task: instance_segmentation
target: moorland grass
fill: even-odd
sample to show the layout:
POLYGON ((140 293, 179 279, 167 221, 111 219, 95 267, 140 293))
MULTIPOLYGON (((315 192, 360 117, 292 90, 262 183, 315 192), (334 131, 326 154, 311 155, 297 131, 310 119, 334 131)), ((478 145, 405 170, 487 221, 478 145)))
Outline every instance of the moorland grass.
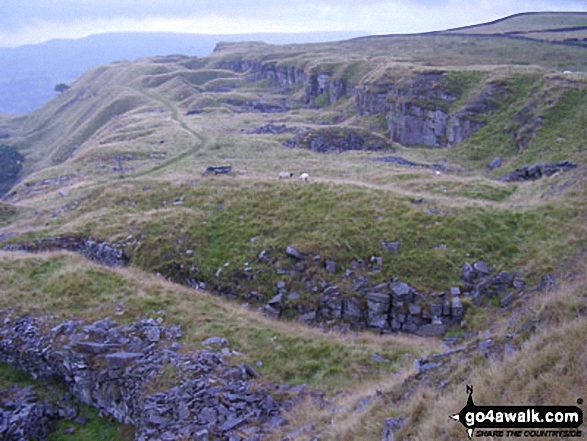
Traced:
POLYGON ((465 262, 483 259, 507 271, 521 270, 529 280, 536 280, 582 246, 581 218, 584 214, 580 205, 551 200, 525 209, 507 204, 500 206, 491 200, 505 200, 515 187, 460 183, 445 180, 422 186, 430 198, 425 204, 413 204, 411 197, 380 189, 346 184, 334 185, 320 182, 306 185, 295 182, 260 182, 218 177, 190 186, 151 181, 149 192, 142 191, 146 181, 127 181, 116 188, 110 186, 98 188, 53 229, 54 234, 89 236, 111 241, 124 240, 129 234, 138 240, 126 250, 136 267, 155 273, 159 272, 178 281, 182 280, 183 268, 196 268, 197 278, 212 284, 246 283, 238 276, 247 265, 258 271, 259 278, 252 290, 258 290, 267 298, 272 298, 277 275, 256 260, 261 251, 268 251, 283 264, 291 263, 284 250, 293 245, 306 253, 337 261, 343 268, 354 259, 369 260, 371 256, 383 256, 382 272, 374 277, 383 280, 396 277, 424 291, 444 290, 460 282, 460 268, 465 262), (397 240, 401 242, 400 253, 391 255, 382 249, 381 240, 397 240), (452 198, 459 193, 473 199, 473 203, 453 203, 452 198))

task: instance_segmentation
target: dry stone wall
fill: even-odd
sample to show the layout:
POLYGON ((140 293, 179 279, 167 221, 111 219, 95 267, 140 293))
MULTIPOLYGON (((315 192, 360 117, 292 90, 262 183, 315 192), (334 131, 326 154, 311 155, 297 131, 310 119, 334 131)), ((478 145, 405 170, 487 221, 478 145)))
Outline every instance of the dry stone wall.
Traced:
MULTIPOLYGON (((197 440, 222 439, 243 440, 257 440, 274 427, 286 422, 280 415, 282 405, 272 397, 272 393, 288 392, 290 396, 298 389, 268 384, 258 385, 258 373, 246 364, 231 364, 230 360, 237 354, 229 349, 227 340, 220 338, 203 342, 204 349, 197 351, 181 351, 182 344, 177 341, 183 333, 177 325, 164 326, 154 319, 145 319, 122 326, 107 318, 90 324, 74 320, 56 323, 48 318, 27 316, 20 317, 10 312, 2 312, 0 316, 0 362, 19 368, 34 378, 53 379, 64 383, 73 396, 121 422, 134 426, 136 441, 190 439, 197 440)), ((27 408, 27 415, 44 418, 43 408, 27 405, 35 402, 26 395, 11 408, 27 408)), ((13 425, 19 434, 25 434, 34 429, 28 417, 13 425)), ((3 412, 3 419, 9 414, 3 412)))

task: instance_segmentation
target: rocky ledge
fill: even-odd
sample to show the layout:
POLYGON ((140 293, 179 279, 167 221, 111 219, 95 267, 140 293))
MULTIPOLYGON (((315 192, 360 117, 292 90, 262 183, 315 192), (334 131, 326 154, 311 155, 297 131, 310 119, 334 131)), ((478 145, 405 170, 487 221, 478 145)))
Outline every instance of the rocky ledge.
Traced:
MULTIPOLYGON (((278 403, 271 394, 295 396, 301 392, 299 388, 259 382, 258 373, 245 363, 231 364, 228 359, 241 355, 228 348, 229 342, 222 338, 212 338, 202 342, 204 349, 196 351, 181 351, 182 345, 178 341, 182 334, 178 325, 164 326, 160 324, 161 320, 145 319, 121 326, 108 318, 89 324, 74 320, 57 323, 49 317, 17 316, 10 312, 2 312, 0 316, 0 362, 19 368, 34 378, 57 380, 65 384, 72 396, 121 422, 134 427, 136 441, 189 439, 194 440, 228 439, 235 440, 259 440, 274 427, 285 423, 280 410, 292 402, 278 403)), ((0 408, 0 421, 10 421, 10 432, 43 439, 43 433, 33 433, 40 418, 50 419, 45 407, 34 405, 37 401, 29 392, 15 392, 11 398, 2 396, 3 404, 8 400, 13 404, 0 408), (15 412, 25 417, 15 418, 15 412)))
POLYGON ((109 266, 118 267, 124 266, 129 263, 129 259, 122 250, 122 244, 110 244, 103 241, 97 241, 90 238, 66 237, 55 237, 53 238, 41 239, 34 241, 17 243, 8 245, 3 248, 4 251, 21 251, 34 252, 64 250, 72 251, 81 254, 89 259, 109 266))
POLYGON ((551 176, 559 172, 565 172, 576 168, 578 165, 569 161, 560 161, 562 162, 548 163, 541 163, 530 166, 526 165, 504 176, 500 180, 506 182, 536 180, 546 176, 551 176))
MULTIPOLYGON (((381 257, 373 257, 370 264, 355 259, 343 273, 338 271, 336 262, 327 261, 324 268, 337 279, 331 281, 307 279, 307 290, 317 294, 318 301, 315 307, 299 303, 300 293, 289 289, 285 281, 276 282, 278 293, 261 309, 266 315, 277 317, 284 315, 297 315, 300 322, 338 330, 355 329, 372 329, 382 333, 395 332, 405 332, 429 337, 442 335, 452 326, 459 326, 465 314, 467 304, 481 305, 489 299, 493 299, 505 308, 512 304, 525 288, 525 283, 517 272, 496 271, 485 262, 465 263, 462 268, 461 284, 451 287, 446 291, 424 294, 406 283, 394 278, 385 283, 373 283, 365 270, 377 270, 381 263, 381 257)), ((285 275, 295 271, 305 275, 316 261, 290 246, 286 252, 298 262, 291 268, 280 268, 278 272, 285 275)), ((398 252, 399 242, 385 242, 381 244, 391 252, 398 252)), ((249 298, 254 298, 256 293, 249 293, 249 298)))

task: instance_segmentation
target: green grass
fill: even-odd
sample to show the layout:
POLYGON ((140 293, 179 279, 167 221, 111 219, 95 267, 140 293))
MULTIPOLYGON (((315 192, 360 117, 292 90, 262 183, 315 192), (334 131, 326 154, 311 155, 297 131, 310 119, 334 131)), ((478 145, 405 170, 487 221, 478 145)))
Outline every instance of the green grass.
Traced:
POLYGON ((454 94, 458 96, 457 101, 452 106, 452 108, 457 109, 468 100, 475 91, 478 91, 478 86, 482 81, 485 75, 483 72, 477 71, 448 71, 446 74, 448 84, 447 87, 447 92, 450 94, 454 94))
POLYGON ((128 427, 122 426, 118 423, 99 417, 97 410, 84 405, 81 405, 81 415, 89 420, 83 424, 76 424, 63 420, 59 421, 54 432, 49 436, 48 441, 129 441, 133 439, 132 430, 128 427), (71 434, 64 433, 66 429, 75 428, 75 432, 71 434))
POLYGON ((34 385, 34 382, 27 374, 20 370, 5 364, 0 363, 0 388, 8 388, 14 385, 23 386, 29 386, 34 385))
POLYGON ((584 105, 586 89, 580 86, 569 90, 566 83, 557 79, 546 79, 535 74, 525 74, 508 77, 504 81, 506 93, 497 99, 498 110, 486 118, 487 124, 462 143, 452 148, 449 155, 458 161, 482 170, 496 155, 508 159, 506 167, 495 171, 493 175, 502 175, 506 171, 525 164, 573 158, 580 160, 584 158, 582 142, 578 133, 582 133, 586 118, 584 105))
POLYGON ((71 266, 69 259, 55 258, 40 261, 33 265, 26 260, 14 262, 14 266, 0 269, 3 289, 15 291, 22 289, 31 290, 32 304, 36 301, 43 302, 43 307, 49 307, 57 311, 68 311, 72 313, 80 313, 100 306, 100 297, 109 296, 122 299, 127 288, 124 280, 114 274, 98 268, 92 268, 79 272, 76 266, 71 266), (21 287, 23 277, 29 280, 25 288, 21 287))
POLYGON ((562 29, 583 26, 587 26, 587 14, 581 13, 555 13, 543 12, 545 13, 523 14, 518 14, 506 18, 495 23, 489 23, 452 31, 456 33, 498 33, 539 31, 549 29, 562 29))
MULTIPOLYGON (((256 261, 261 250, 268 250, 283 264, 291 264, 284 252, 287 246, 292 245, 308 253, 335 260, 344 267, 353 259, 369 260, 371 256, 383 256, 383 278, 392 275, 425 291, 446 289, 459 281, 461 265, 465 262, 482 258, 509 271, 521 268, 534 276, 551 269, 555 262, 581 244, 569 236, 571 249, 565 250, 556 239, 564 231, 572 232, 581 212, 563 204, 550 204, 523 210, 481 206, 413 205, 409 197, 401 197, 389 192, 359 186, 315 184, 305 186, 276 183, 243 184, 227 177, 194 188, 154 185, 147 198, 142 197, 141 185, 126 186, 123 194, 110 189, 81 206, 79 214, 107 208, 107 213, 72 229, 75 234, 117 239, 132 235, 142 237, 140 247, 131 246, 127 250, 136 266, 151 272, 160 272, 180 282, 189 267, 197 267, 197 277, 220 287, 238 283, 242 289, 259 290, 267 298, 272 297, 277 276, 274 271, 256 261), (401 252, 396 255, 384 253, 380 240, 401 240, 401 252), (242 280, 242 270, 251 265, 258 273, 258 280, 253 282, 242 280), (184 197, 181 207, 171 209, 173 201, 184 197), (219 268, 223 268, 220 277, 215 276, 219 268), (185 253, 189 250, 194 250, 193 256, 185 253)), ((446 196, 462 196, 476 200, 504 201, 515 191, 515 186, 439 182, 423 190, 444 195, 440 185, 447 187, 446 196)))
POLYGON ((506 201, 518 188, 514 185, 509 185, 494 183, 490 181, 480 182, 481 181, 464 182, 444 180, 426 184, 416 183, 412 184, 411 187, 423 190, 437 195, 460 196, 479 201, 496 201, 494 202, 506 201))
POLYGON ((565 160, 572 158, 580 162, 587 160, 587 148, 584 141, 583 130, 587 125, 587 88, 576 90, 565 91, 555 106, 547 110, 544 115, 544 122, 535 139, 524 153, 524 160, 528 163, 565 160))

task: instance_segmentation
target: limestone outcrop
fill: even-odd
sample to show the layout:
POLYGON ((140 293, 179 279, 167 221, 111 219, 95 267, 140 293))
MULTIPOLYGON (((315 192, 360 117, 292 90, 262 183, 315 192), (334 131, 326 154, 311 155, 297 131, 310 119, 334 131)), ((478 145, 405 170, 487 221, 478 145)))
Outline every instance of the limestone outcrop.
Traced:
POLYGON ((281 86, 302 85, 304 92, 304 101, 306 105, 316 105, 316 100, 325 95, 327 104, 334 104, 343 98, 352 98, 356 115, 381 115, 385 118, 391 141, 406 145, 416 145, 421 144, 433 147, 446 147, 461 143, 485 124, 484 115, 497 110, 499 97, 506 93, 507 86, 501 82, 490 82, 479 92, 470 97, 462 104, 457 104, 462 92, 453 87, 446 73, 442 71, 436 71, 413 73, 409 79, 393 79, 381 80, 376 83, 361 83, 355 84, 344 78, 334 78, 330 72, 317 72, 294 66, 279 65, 273 61, 241 60, 220 63, 219 67, 236 71, 249 73, 251 80, 268 79, 281 86))

